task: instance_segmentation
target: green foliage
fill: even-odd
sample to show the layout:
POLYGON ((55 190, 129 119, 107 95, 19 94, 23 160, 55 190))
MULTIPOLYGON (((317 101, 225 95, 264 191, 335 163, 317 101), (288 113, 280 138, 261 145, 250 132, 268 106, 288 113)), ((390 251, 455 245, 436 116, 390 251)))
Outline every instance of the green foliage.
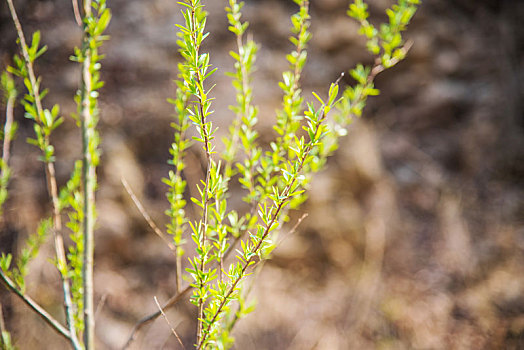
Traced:
POLYGON ((215 218, 215 228, 226 205, 225 201, 222 197, 224 188, 227 185, 220 173, 220 163, 216 164, 212 157, 214 150, 212 143, 214 131, 212 123, 208 119, 212 112, 210 108, 213 99, 209 97, 210 88, 206 88, 205 80, 217 70, 215 69, 209 70, 210 66, 209 62, 210 58, 209 54, 200 52, 202 43, 208 35, 205 31, 206 15, 200 0, 189 0, 181 4, 187 8, 182 12, 184 19, 184 25, 179 25, 181 42, 183 42, 180 52, 184 60, 184 68, 190 73, 186 75, 182 74, 184 81, 184 88, 193 98, 187 109, 189 119, 195 127, 199 135, 192 139, 201 143, 206 155, 207 164, 206 177, 197 188, 200 196, 199 198, 192 197, 191 200, 202 209, 202 218, 194 222, 189 222, 192 231, 191 236, 196 245, 196 256, 190 259, 191 267, 187 269, 195 281, 192 285, 195 289, 191 299, 194 304, 199 307, 199 328, 202 327, 203 308, 211 292, 209 283, 216 278, 216 269, 207 266, 215 256, 211 255, 213 246, 208 238, 216 238, 216 234, 209 233, 210 229, 211 213, 210 206, 213 200, 217 209, 215 218))
POLYGON ((0 268, 3 272, 7 272, 9 269, 11 265, 12 260, 12 256, 13 255, 9 254, 2 253, 2 254, 0 257, 0 268))
POLYGON ((8 100, 16 98, 18 94, 15 84, 14 80, 12 79, 11 75, 6 72, 3 72, 0 78, 1 85, 1 89, 5 100, 4 102, 7 103, 8 100))
POLYGON ((1 253, 0 262, 0 268, 5 275, 12 279, 22 293, 24 293, 26 288, 26 283, 25 278, 28 273, 28 263, 37 256, 40 248, 47 238, 49 232, 51 231, 52 223, 51 219, 46 219, 41 221, 36 232, 28 237, 25 242, 25 246, 21 251, 17 258, 13 267, 11 267, 13 255, 1 253))
POLYGON ((73 285, 73 298, 77 303, 77 311, 75 315, 75 323, 83 332, 84 346, 89 350, 94 349, 95 345, 94 294, 93 276, 94 256, 94 226, 96 218, 95 197, 95 190, 97 186, 96 168, 99 163, 99 149, 100 139, 97 127, 99 117, 98 100, 99 94, 98 90, 104 86, 100 78, 101 61, 104 57, 99 52, 99 48, 108 38, 104 33, 111 19, 111 12, 106 6, 106 0, 84 1, 83 34, 83 40, 81 48, 75 48, 75 55, 71 59, 82 64, 82 79, 81 86, 75 97, 78 113, 77 117, 80 121, 82 133, 82 148, 83 154, 82 173, 81 177, 83 186, 82 200, 74 207, 82 210, 81 220, 82 226, 81 236, 73 233, 72 238, 77 243, 75 249, 69 251, 69 257, 73 271, 71 278, 73 285))
MULTIPOLYGON (((14 55, 13 66, 8 67, 8 71, 21 78, 26 88, 27 92, 21 102, 25 110, 25 116, 34 121, 33 126, 36 136, 27 140, 30 144, 37 146, 42 152, 41 160, 46 163, 46 176, 50 197, 53 204, 53 219, 43 220, 36 234, 29 236, 14 265, 10 254, 3 254, 0 260, 2 279, 11 290, 31 305, 25 294, 25 278, 29 261, 36 256, 49 231, 54 230, 56 257, 54 261, 62 279, 67 326, 67 330, 38 306, 31 307, 37 312, 71 342, 72 347, 78 350, 85 348, 77 338, 84 330, 84 315, 93 315, 93 311, 86 311, 84 298, 86 293, 92 294, 92 285, 85 287, 85 238, 88 231, 83 226, 89 216, 91 228, 94 217, 94 191, 97 182, 94 170, 99 161, 98 145, 99 137, 96 128, 98 117, 98 90, 104 85, 100 78, 100 61, 103 57, 99 52, 99 48, 108 37, 103 34, 112 16, 104 0, 84 1, 83 36, 82 48, 75 48, 75 53, 70 59, 83 64, 82 82, 75 98, 78 106, 78 115, 74 115, 83 127, 84 162, 78 161, 75 166, 70 179, 58 196, 54 166, 54 149, 50 142, 51 133, 64 121, 59 115, 59 106, 55 105, 49 110, 43 108, 42 101, 47 94, 47 90, 40 90, 41 80, 34 75, 33 62, 46 51, 46 46, 40 47, 40 32, 34 32, 30 46, 25 44, 25 38, 12 1, 8 0, 9 8, 18 33, 21 55, 14 55), (67 211, 68 217, 66 225, 70 230, 72 243, 68 249, 67 259, 62 236, 61 211, 67 211), (87 216, 85 208, 89 208, 87 216)), ((9 169, 3 157, 1 164, 2 175, 0 179, 0 200, 5 201, 7 181, 9 177, 9 169)), ((7 75, 2 75, 2 84, 8 96, 16 95, 14 84, 7 75)), ((85 347, 92 350, 94 345, 86 341, 85 347)), ((6 135, 12 135, 13 126, 9 131, 6 123, 6 135)), ((91 269, 93 263, 90 259, 91 269)))
POLYGON ((70 238, 73 244, 69 246, 67 257, 69 262, 68 269, 62 270, 61 273, 66 274, 71 282, 71 292, 74 309, 75 328, 81 331, 84 329, 83 316, 83 295, 83 276, 82 276, 84 252, 83 232, 82 227, 84 220, 83 199, 81 190, 82 178, 82 161, 76 161, 71 177, 64 187, 61 189, 59 199, 61 211, 67 211, 68 220, 66 224, 70 231, 70 238))
POLYGON ((48 234, 51 230, 52 226, 52 219, 44 219, 39 225, 36 233, 28 237, 25 242, 26 246, 22 250, 20 254, 17 258, 17 269, 20 276, 16 276, 15 280, 19 285, 21 290, 24 291, 25 289, 25 282, 24 280, 28 272, 28 263, 36 257, 42 244, 45 242, 48 234))
MULTIPOLYGON (((185 211, 186 200, 184 199, 184 195, 186 188, 186 182, 182 177, 182 172, 185 167, 184 159, 186 154, 186 150, 190 147, 191 142, 185 138, 186 131, 190 126, 187 107, 188 109, 191 93, 184 87, 184 81, 189 80, 192 73, 188 66, 182 62, 178 64, 178 78, 175 82, 177 86, 175 99, 168 99, 168 102, 172 104, 174 108, 174 116, 175 120, 171 125, 174 131, 174 140, 169 151, 172 157, 167 162, 174 167, 175 171, 170 171, 167 178, 162 181, 170 187, 166 194, 170 207, 165 213, 171 219, 167 226, 167 233, 172 236, 176 251, 177 269, 176 274, 177 288, 181 288, 181 259, 185 252, 183 247, 185 240, 183 237, 188 221, 185 211)), ((179 53, 188 52, 189 48, 187 45, 188 41, 183 32, 179 32, 178 37, 179 53)))
MULTIPOLYGON (((111 18, 111 12, 106 6, 106 0, 95 0, 91 3, 92 11, 83 19, 84 33, 84 38, 82 48, 75 47, 74 54, 69 58, 73 61, 87 65, 87 71, 82 73, 83 83, 75 96, 78 112, 72 116, 78 121, 82 118, 82 113, 87 113, 92 117, 82 121, 87 131, 87 135, 84 135, 84 142, 88 142, 86 146, 89 151, 89 160, 95 167, 99 162, 99 155, 98 146, 100 142, 99 136, 96 128, 98 121, 98 98, 99 94, 98 90, 104 86, 104 82, 100 80, 101 61, 105 56, 99 53, 100 46, 110 37, 103 34, 107 27, 111 18)), ((96 183, 96 178, 91 178, 92 183, 96 183)))
MULTIPOLYGON (((14 56, 14 66, 8 66, 7 71, 23 79, 24 84, 28 92, 21 101, 25 111, 25 117, 34 121, 33 126, 36 138, 28 138, 27 142, 38 147, 42 152, 41 160, 46 163, 54 161, 54 148, 50 143, 50 138, 52 131, 58 127, 63 122, 63 118, 59 116, 59 105, 54 105, 51 110, 42 108, 41 102, 48 93, 47 89, 40 91, 41 78, 31 77, 29 66, 48 49, 46 46, 40 47, 40 32, 36 31, 33 35, 31 45, 27 47, 21 47, 22 51, 26 50, 27 55, 22 55, 23 58, 17 55, 14 56)), ((21 40, 19 43, 22 46, 21 40)))
POLYGON ((256 198, 255 185, 252 173, 261 155, 261 151, 257 144, 258 133, 254 128, 257 123, 258 108, 252 104, 253 92, 251 84, 251 75, 254 69, 254 65, 258 48, 253 40, 249 39, 244 43, 244 34, 248 27, 248 22, 241 23, 241 10, 244 4, 231 0, 226 8, 229 25, 229 30, 236 35, 238 52, 231 51, 230 55, 235 60, 234 64, 235 72, 226 74, 233 78, 232 83, 236 91, 236 106, 229 106, 236 116, 229 130, 229 136, 222 139, 226 149, 221 156, 226 162, 225 175, 229 180, 238 170, 242 177, 239 181, 250 192, 244 200, 249 203, 256 198), (237 170, 231 167, 240 148, 245 156, 243 163, 237 163, 237 170))
POLYGON ((0 216, 3 212, 2 208, 4 204, 7 199, 8 195, 8 190, 7 188, 11 173, 10 167, 8 165, 3 159, 0 159, 0 216))
MULTIPOLYGON (((179 25, 180 49, 184 62, 179 68, 177 99, 173 101, 178 116, 176 125, 183 125, 184 114, 191 121, 199 135, 194 139, 203 145, 207 161, 206 176, 197 187, 199 197, 190 199, 201 209, 201 219, 194 222, 183 219, 183 192, 185 182, 178 188, 176 205, 172 204, 168 214, 173 218, 174 209, 181 214, 180 223, 189 222, 192 238, 196 245, 195 255, 189 258, 190 266, 187 270, 193 280, 194 291, 191 300, 199 309, 196 349, 230 348, 234 342, 231 331, 236 321, 254 308, 247 305, 242 292, 245 278, 252 272, 256 261, 267 259, 275 246, 276 234, 288 218, 287 211, 300 205, 306 198, 305 192, 312 174, 323 168, 327 158, 337 147, 339 137, 344 136, 353 116, 360 116, 369 96, 379 95, 379 91, 374 86, 374 79, 378 73, 392 66, 404 57, 406 51, 401 35, 416 9, 416 1, 401 1, 386 12, 390 22, 383 24, 378 31, 368 20, 367 5, 362 0, 351 3, 348 14, 361 22, 361 32, 368 40, 368 47, 378 60, 372 68, 359 65, 348 73, 357 83, 344 88, 340 95, 338 81, 332 84, 325 99, 314 93, 316 103, 308 102, 305 109, 300 80, 307 58, 307 43, 311 39, 309 1, 295 0, 299 10, 291 18, 291 42, 294 48, 287 58, 289 67, 279 85, 283 92, 282 107, 277 113, 275 126, 276 138, 265 151, 258 143, 256 127, 258 108, 254 106, 251 79, 258 47, 252 40, 243 40, 249 23, 241 21, 242 3, 230 0, 226 9, 229 29, 237 38, 237 51, 229 52, 234 61, 234 71, 228 74, 236 91, 236 105, 230 107, 235 116, 227 137, 223 138, 225 149, 220 155, 223 161, 214 160, 214 130, 210 118, 211 96, 203 81, 212 74, 209 54, 201 52, 201 43, 209 35, 205 31, 206 15, 201 1, 189 1, 182 2, 185 25, 179 25), (236 181, 247 191, 243 199, 253 208, 243 213, 227 209, 228 190, 231 181, 236 181), (225 259, 233 248, 237 252, 235 260, 227 265, 225 259), (331 111, 334 115, 331 121, 326 117, 331 111), (193 102, 187 103, 190 94, 193 102)), ((170 173, 168 198, 173 198, 176 188, 175 177, 184 166, 178 163, 182 153, 175 147, 173 152, 177 173, 170 173)), ((177 126, 174 145, 178 145, 185 132, 177 126)), ((184 141, 183 152, 190 145, 184 141)))
MULTIPOLYGON (((258 46, 246 33, 250 25, 242 19, 243 2, 228 0, 226 8, 229 29, 236 39, 236 50, 229 52, 233 60, 232 83, 236 93, 235 105, 230 106, 234 119, 223 142, 223 151, 219 153, 212 118, 212 88, 207 79, 215 73, 209 54, 201 46, 209 35, 206 31, 207 14, 202 0, 185 0, 178 3, 182 6, 183 23, 178 25, 177 41, 182 60, 178 65, 175 97, 168 100, 174 108, 173 136, 168 163, 173 167, 162 181, 167 185, 166 196, 169 203, 167 230, 175 245, 177 290, 181 292, 182 256, 187 255, 190 265, 186 270, 193 292, 190 300, 198 309, 196 349, 228 349, 234 345, 232 331, 238 320, 250 313, 256 305, 250 300, 246 280, 275 249, 278 234, 289 219, 288 212, 304 202, 312 175, 324 168, 328 156, 337 148, 339 138, 345 135, 352 118, 361 116, 368 97, 378 95, 374 80, 378 73, 393 66, 405 57, 407 50, 402 34, 416 11, 418 0, 400 0, 385 12, 389 21, 376 26, 369 21, 368 5, 362 0, 352 1, 346 14, 360 22, 360 33, 367 39, 367 47, 376 60, 372 67, 359 64, 348 72, 354 83, 343 87, 339 79, 330 85, 327 94, 314 93, 307 101, 302 94, 301 79, 307 60, 307 44, 311 40, 309 0, 294 0, 299 9, 291 17, 291 52, 286 56, 288 67, 278 85, 282 91, 282 103, 276 114, 273 139, 267 146, 260 144, 257 131, 258 107, 253 104, 252 75, 254 71, 258 46), (186 212, 186 183, 184 173, 189 147, 200 145, 205 159, 205 175, 196 186, 198 194, 190 198, 197 209, 197 219, 190 220, 186 212), (229 188, 237 182, 243 190, 242 197, 248 208, 240 210, 228 209, 229 188), (194 253, 186 251, 187 234, 194 241, 194 253), (191 141, 187 136, 190 126, 195 128, 196 134, 191 141)), ((78 112, 73 116, 82 128, 83 160, 76 162, 70 179, 53 201, 55 205, 54 220, 43 220, 35 234, 30 236, 15 262, 10 254, 0 256, 1 275, 14 280, 14 293, 23 294, 28 264, 36 255, 48 232, 60 226, 60 215, 65 213, 72 243, 68 248, 67 258, 60 259, 58 247, 56 265, 63 279, 69 339, 76 350, 84 347, 75 338, 84 332, 85 348, 92 349, 92 288, 89 275, 93 262, 94 191, 97 185, 96 168, 99 163, 98 107, 101 61, 100 47, 107 38, 104 34, 111 19, 105 0, 84 2, 83 41, 70 58, 82 65, 82 83, 75 97, 78 112)), ((40 90, 40 79, 34 76, 32 64, 47 48, 40 46, 40 32, 34 32, 30 46, 26 47, 19 32, 22 55, 13 57, 14 65, 7 70, 23 80, 27 93, 22 100, 26 117, 34 121, 35 138, 27 140, 42 150, 42 159, 48 167, 54 160, 54 149, 50 142, 51 132, 62 123, 58 105, 45 110, 41 103, 48 90, 40 90)), ((10 172, 6 160, 0 163, 0 209, 5 200, 10 172)), ((1 78, 7 99, 17 97, 13 82, 5 73, 1 78)), ((13 137, 15 128, 6 128, 4 137, 13 137)), ((55 230, 55 246, 60 237, 55 230)), ((46 170, 53 177, 54 167, 46 170)))
POLYGON ((17 349, 13 344, 12 342, 10 333, 7 331, 2 331, 1 336, 1 342, 2 350, 15 350, 17 349))
POLYGON ((348 15, 360 22, 361 26, 359 32, 367 38, 367 48, 373 54, 379 57, 384 68, 390 68, 405 57, 405 51, 401 47, 403 43, 401 32, 405 30, 416 11, 419 0, 400 0, 390 8, 385 11, 390 22, 381 24, 378 29, 372 24, 368 20, 369 15, 368 10, 368 5, 362 0, 356 0, 349 6, 348 15))

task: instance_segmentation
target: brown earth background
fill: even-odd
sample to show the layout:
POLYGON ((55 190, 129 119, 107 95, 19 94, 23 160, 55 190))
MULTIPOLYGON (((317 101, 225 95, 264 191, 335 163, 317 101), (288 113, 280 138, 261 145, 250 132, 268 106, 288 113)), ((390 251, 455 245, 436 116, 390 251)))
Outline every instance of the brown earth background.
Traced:
MULTIPOLYGON (((284 234, 283 242, 258 275, 252 293, 259 306, 235 329, 236 349, 524 349, 524 88, 524 28, 524 1, 426 0, 422 5, 405 36, 415 42, 406 61, 377 78, 376 84, 383 94, 370 100, 362 118, 355 121, 325 170, 314 178, 308 202, 294 215, 290 226, 306 212, 308 216, 293 234, 284 234)), ((180 7, 175 0, 109 0, 113 16, 108 32, 112 39, 104 45, 103 78, 107 83, 101 92, 102 165, 99 170, 95 271, 98 349, 119 349, 125 342, 136 320, 156 310, 153 295, 163 302, 174 293, 174 260, 168 248, 152 233, 122 187, 120 177, 124 175, 159 226, 165 225, 166 189, 161 180, 168 172, 168 149, 172 139, 172 109, 165 99, 173 96, 178 58, 174 23, 180 23, 180 7)), ((76 110, 72 100, 80 78, 79 66, 67 60, 82 34, 74 22, 70 1, 15 1, 26 35, 39 28, 49 50, 35 65, 50 93, 44 105, 60 104, 67 121, 52 138, 57 150, 58 183, 63 185, 80 153, 80 134, 69 115, 76 110)), ((254 38, 260 45, 255 76, 255 102, 260 108, 258 130, 265 141, 273 136, 271 125, 282 94, 277 85, 286 66, 285 55, 289 50, 289 16, 296 8, 292 1, 247 0, 244 12, 254 38)), ((312 38, 303 83, 306 97, 313 90, 323 93, 336 77, 359 62, 371 63, 354 22, 345 15, 347 0, 312 0, 312 38)), ((19 106, 15 113, 21 129, 13 146, 13 175, 0 238, 1 252, 16 252, 25 238, 50 211, 38 150, 24 142, 33 133, 19 106)), ((226 107, 234 102, 234 93, 224 73, 233 69, 228 51, 234 48, 234 37, 228 32, 223 1, 206 1, 210 16, 207 28, 212 34, 205 44, 218 71, 214 76, 214 123, 224 132, 233 115, 226 107)), ((0 296, 7 325, 20 349, 65 349, 69 346, 2 286, 0 296)), ((62 320, 60 285, 55 269, 48 261, 54 251, 49 241, 32 265, 27 292, 62 320)), ((160 319, 140 333, 133 349, 180 349, 164 320, 160 319)), ((186 301, 166 313, 189 349, 194 339, 196 309, 186 301)), ((16 50, 14 29, 4 2, 0 3, 0 58, 4 68, 16 50)), ((199 150, 194 146, 186 176, 191 187, 200 173, 199 150)), ((391 0, 369 0, 372 17, 379 22, 391 0)))

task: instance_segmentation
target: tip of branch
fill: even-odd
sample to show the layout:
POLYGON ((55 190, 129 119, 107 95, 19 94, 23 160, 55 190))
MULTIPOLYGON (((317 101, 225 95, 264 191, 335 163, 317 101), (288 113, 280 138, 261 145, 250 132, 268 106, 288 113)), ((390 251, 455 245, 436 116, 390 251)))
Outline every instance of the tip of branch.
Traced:
POLYGON ((340 75, 335 82, 335 85, 338 85, 342 78, 344 77, 345 73, 343 72, 342 71, 340 75))

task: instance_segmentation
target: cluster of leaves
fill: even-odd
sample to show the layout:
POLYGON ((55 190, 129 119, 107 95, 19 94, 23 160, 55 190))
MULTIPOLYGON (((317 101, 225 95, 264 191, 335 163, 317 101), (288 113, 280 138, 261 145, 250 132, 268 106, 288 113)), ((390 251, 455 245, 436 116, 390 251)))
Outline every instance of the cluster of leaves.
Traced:
MULTIPOLYGON (((201 1, 197 0, 191 0, 181 3, 187 7, 183 13, 185 24, 179 26, 182 46, 180 51, 184 59, 183 78, 187 78, 184 82, 184 89, 192 98, 187 108, 188 117, 197 130, 198 136, 193 137, 194 140, 201 143, 206 156, 207 167, 205 179, 197 187, 200 198, 190 198, 202 211, 200 219, 194 222, 189 222, 192 231, 191 236, 196 245, 196 255, 190 260, 191 266, 188 270, 194 280, 193 286, 195 289, 191 300, 199 308, 199 320, 204 319, 204 306, 212 291, 209 284, 216 278, 216 269, 208 266, 212 260, 221 254, 225 248, 221 243, 227 233, 221 224, 224 217, 226 204, 224 196, 224 191, 227 185, 220 172, 220 163, 216 164, 213 158, 214 148, 212 143, 215 131, 210 120, 212 99, 209 95, 210 89, 205 88, 205 82, 217 69, 210 70, 209 54, 200 52, 202 44, 207 35, 204 31, 207 14, 203 11, 201 1), (219 254, 212 256, 213 247, 218 247, 219 254), (211 227, 215 228, 214 234, 209 234, 211 227)), ((203 322, 199 322, 199 340, 203 322)))
POLYGON ((405 57, 405 51, 401 47, 403 43, 401 32, 404 31, 415 13, 420 0, 399 0, 397 4, 386 10, 389 22, 381 24, 378 29, 368 21, 369 16, 368 5, 362 0, 358 0, 351 4, 348 11, 348 15, 359 21, 361 25, 360 33, 366 36, 367 40, 367 47, 370 52, 375 55, 380 55, 381 63, 384 68, 390 68, 405 57))
MULTIPOLYGON (((186 132, 190 125, 187 110, 191 96, 189 90, 185 88, 184 82, 191 79, 192 73, 186 64, 178 63, 178 78, 175 82, 177 86, 175 98, 167 101, 174 106, 174 116, 175 120, 171 125, 174 130, 174 140, 169 151, 171 155, 171 159, 167 162, 175 168, 175 170, 170 170, 167 178, 163 178, 163 182, 168 185, 169 189, 166 194, 170 206, 166 213, 170 220, 167 226, 167 233, 172 236, 175 246, 175 251, 177 266, 176 274, 177 290, 180 291, 182 281, 181 259, 185 252, 182 245, 186 243, 183 235, 188 222, 185 211, 186 202, 184 195, 186 189, 187 183, 182 177, 182 172, 185 167, 184 158, 187 150, 190 146, 191 142, 185 138, 186 132)), ((179 53, 188 52, 189 50, 187 37, 184 37, 184 31, 179 31, 178 36, 179 53)))
POLYGON ((31 235, 26 239, 24 247, 17 258, 15 266, 11 267, 13 258, 11 254, 3 254, 0 258, 0 269, 10 278, 15 282, 21 292, 25 292, 26 286, 25 278, 28 273, 28 263, 37 256, 40 248, 46 240, 52 226, 52 222, 51 219, 44 219, 38 226, 37 232, 31 235))
POLYGON ((59 105, 54 105, 51 110, 42 108, 41 102, 48 93, 48 89, 40 90, 41 79, 31 75, 28 66, 31 64, 47 50, 47 46, 39 47, 41 36, 39 30, 33 34, 31 45, 25 48, 23 58, 16 54, 14 57, 14 67, 8 66, 7 71, 23 79, 24 84, 28 92, 24 97, 21 102, 25 110, 25 117, 34 120, 33 126, 36 138, 28 138, 27 142, 40 148, 42 152, 41 161, 47 162, 54 162, 54 148, 50 143, 50 138, 51 132, 59 126, 63 122, 63 118, 59 116, 59 105))
POLYGON ((84 330, 83 311, 83 279, 82 275, 84 251, 84 246, 82 224, 84 221, 84 207, 81 188, 82 176, 82 162, 77 160, 70 178, 66 184, 61 190, 59 196, 60 210, 67 212, 68 221, 66 225, 71 232, 69 236, 73 244, 68 247, 68 252, 67 257, 69 262, 68 267, 60 271, 62 275, 67 276, 71 283, 71 295, 74 309, 73 313, 75 324, 75 328, 80 331, 84 330))

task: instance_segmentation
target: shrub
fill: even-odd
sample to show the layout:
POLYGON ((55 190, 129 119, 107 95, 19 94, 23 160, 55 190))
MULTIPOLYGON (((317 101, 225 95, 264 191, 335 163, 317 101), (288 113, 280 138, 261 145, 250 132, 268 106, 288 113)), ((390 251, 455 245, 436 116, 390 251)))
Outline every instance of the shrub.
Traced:
MULTIPOLYGON (((416 10, 419 0, 400 0, 385 12, 389 21, 377 27, 370 22, 367 6, 362 0, 351 1, 347 14, 360 23, 360 33, 366 37, 368 50, 376 58, 373 66, 359 64, 349 72, 355 82, 353 86, 341 86, 341 77, 329 85, 325 98, 314 92, 313 99, 306 99, 302 93, 300 79, 307 60, 307 45, 311 37, 310 28, 309 0, 294 0, 299 9, 291 18, 291 42, 295 49, 286 56, 289 66, 279 85, 283 94, 281 109, 277 110, 273 141, 266 145, 259 142, 257 129, 258 109, 253 103, 252 78, 258 47, 246 34, 248 23, 243 21, 241 12, 243 3, 229 0, 226 8, 230 32, 236 37, 237 49, 230 53, 235 66, 230 74, 236 93, 236 104, 229 107, 235 116, 221 149, 215 137, 217 128, 213 123, 213 91, 207 79, 217 71, 212 67, 210 54, 202 51, 202 44, 209 34, 205 30, 207 15, 202 0, 180 1, 184 22, 178 26, 178 45, 182 60, 178 65, 177 93, 170 101, 175 113, 169 163, 174 167, 164 180, 168 202, 166 236, 153 222, 123 179, 124 185, 150 225, 168 244, 175 256, 177 289, 175 294, 164 306, 157 303, 159 311, 138 321, 124 348, 129 345, 140 328, 190 293, 190 299, 197 309, 197 337, 194 344, 196 349, 230 348, 234 342, 231 332, 238 320, 254 309, 248 301, 245 281, 271 254, 276 245, 278 233, 289 219, 288 213, 304 202, 311 177, 324 167, 327 157, 336 150, 339 138, 344 135, 353 117, 361 115, 368 96, 379 94, 373 83, 377 74, 401 61, 410 49, 401 36, 416 10), (190 199, 200 210, 197 220, 186 215, 186 182, 183 176, 189 147, 201 147, 206 163, 204 177, 197 186, 198 194, 190 199), (241 210, 228 207, 228 198, 238 195, 230 190, 234 181, 242 187, 242 198, 248 209, 241 210), (190 253, 186 242, 190 236, 196 248, 190 253), (187 255, 190 265, 183 274, 182 261, 187 255), (196 128, 196 136, 188 138, 188 128, 196 128), (183 279, 190 280, 189 286, 183 286, 183 279)), ((76 18, 84 33, 81 46, 75 49, 71 59, 81 65, 81 84, 75 98, 79 111, 73 116, 82 131, 83 160, 77 162, 67 184, 59 190, 56 182, 54 166, 55 157, 50 135, 63 121, 57 104, 50 109, 43 108, 43 99, 47 93, 34 71, 34 61, 47 50, 40 46, 40 32, 35 32, 28 46, 12 0, 7 1, 18 35, 21 55, 14 55, 13 64, 2 77, 7 109, 0 179, 0 205, 4 204, 8 194, 9 168, 9 144, 16 129, 12 109, 18 94, 10 73, 22 79, 27 92, 20 101, 25 110, 25 116, 33 121, 35 137, 27 141, 40 149, 50 200, 54 209, 49 218, 43 218, 37 232, 27 238, 26 245, 14 260, 12 254, 3 254, 0 260, 0 276, 6 287, 18 296, 76 349, 94 349, 93 272, 96 172, 99 161, 98 110, 98 91, 103 85, 100 74, 102 56, 98 49, 108 37, 103 34, 112 16, 104 0, 83 0, 83 14, 77 9, 76 18), (53 235, 56 254, 54 262, 62 280, 66 320, 65 327, 25 293, 25 282, 28 262, 35 257, 49 234, 53 235), (73 244, 66 248, 63 235, 67 231, 73 244), (67 230, 62 227, 62 217, 66 217, 67 230)), ((2 328, 3 347, 12 347, 9 334, 2 328)))

